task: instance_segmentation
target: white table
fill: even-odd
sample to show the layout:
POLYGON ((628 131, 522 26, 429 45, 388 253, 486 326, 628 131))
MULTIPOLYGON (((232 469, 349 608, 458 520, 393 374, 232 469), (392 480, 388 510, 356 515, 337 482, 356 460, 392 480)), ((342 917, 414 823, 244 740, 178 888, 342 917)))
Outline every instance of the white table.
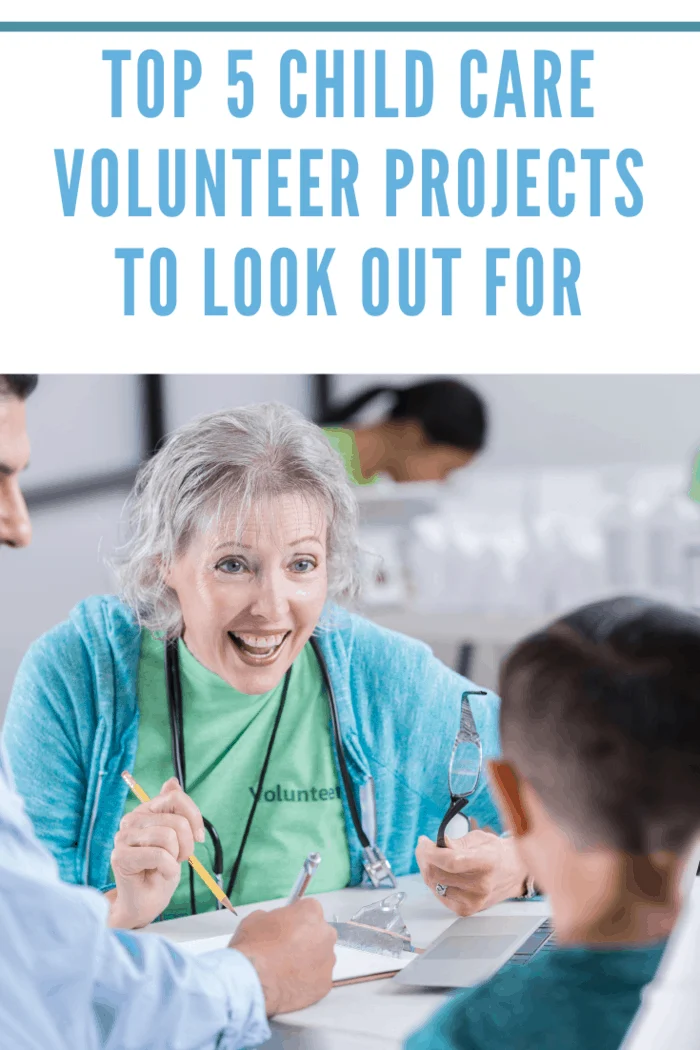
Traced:
MULTIPOLYGON (((272 1024, 273 1038, 265 1045, 270 1050, 374 1050, 398 1050, 407 1036, 424 1022, 443 1003, 444 995, 433 991, 400 987, 388 979, 333 989, 324 1000, 305 1010, 277 1017, 272 1024)), ((401 909, 415 946, 426 947, 455 920, 455 916, 435 899, 418 875, 399 878, 399 885, 408 895, 401 909)), ((176 942, 219 936, 236 928, 238 920, 227 911, 216 911, 200 915, 153 924, 146 931, 163 935, 176 942)), ((346 919, 363 905, 384 897, 389 890, 375 891, 360 886, 318 895, 326 917, 346 919)), ((548 915, 548 905, 541 901, 519 901, 500 904, 489 910, 495 914, 522 914, 525 909, 535 915, 548 915)), ((239 907, 239 919, 259 908, 269 910, 280 905, 280 900, 239 907)))

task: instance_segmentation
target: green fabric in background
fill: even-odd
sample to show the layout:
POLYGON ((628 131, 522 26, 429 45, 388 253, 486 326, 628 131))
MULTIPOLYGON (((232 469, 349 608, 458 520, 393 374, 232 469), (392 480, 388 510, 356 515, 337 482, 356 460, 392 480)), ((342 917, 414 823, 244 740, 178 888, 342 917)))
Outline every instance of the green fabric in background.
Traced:
POLYGON ((349 476, 356 485, 369 485, 377 482, 378 474, 366 479, 362 473, 354 432, 350 429, 340 428, 324 428, 324 432, 333 449, 341 456, 344 462, 349 476))
POLYGON ((693 470, 689 494, 691 499, 697 502, 700 502, 700 453, 698 453, 694 462, 693 470))
MULTIPOLYGON (((317 659, 308 643, 294 662, 287 698, 261 795, 232 897, 234 905, 287 897, 308 852, 317 851, 323 856, 313 883, 314 893, 340 889, 349 883, 350 868, 344 815, 330 733, 329 708, 317 659)), ((224 855, 224 886, 228 879, 245 827, 280 701, 283 683, 267 694, 253 697, 239 692, 199 663, 181 641, 179 649, 183 700, 187 790, 221 837, 224 855)), ((163 643, 144 630, 138 676, 139 733, 134 772, 135 780, 153 797, 173 772, 165 683, 163 643)), ((163 918, 173 918, 190 913, 189 865, 183 863, 181 881, 163 918)), ((197 876, 194 877, 197 911, 212 911, 217 901, 197 876)), ((195 854, 211 873, 213 866, 213 851, 208 834, 204 844, 195 844, 195 854)), ((130 795, 124 812, 132 811, 139 803, 130 795)))

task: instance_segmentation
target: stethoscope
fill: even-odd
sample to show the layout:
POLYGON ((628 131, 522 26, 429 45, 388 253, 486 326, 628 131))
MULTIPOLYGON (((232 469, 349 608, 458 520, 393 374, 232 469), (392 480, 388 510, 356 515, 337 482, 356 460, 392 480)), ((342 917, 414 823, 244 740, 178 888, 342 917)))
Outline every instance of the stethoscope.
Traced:
MULTIPOLYGON (((352 823, 362 849, 363 866, 371 884, 378 889, 386 879, 396 888, 397 883, 389 862, 377 845, 366 835, 355 797, 345 755, 335 694, 326 663, 316 639, 312 637, 310 643, 319 665, 329 705, 337 762, 352 823)), ((178 637, 165 642, 165 672, 173 767, 175 775, 183 790, 186 791, 186 771, 182 692, 179 660, 178 637)), ((285 676, 279 707, 253 802, 237 857, 232 869, 225 892, 230 897, 236 880, 248 836, 263 787, 264 780, 285 702, 292 671, 291 666, 285 676)), ((224 855, 220 837, 214 825, 203 815, 203 822, 213 847, 213 874, 220 887, 224 889, 224 855)), ((193 871, 190 867, 190 903, 192 914, 196 913, 193 871)))

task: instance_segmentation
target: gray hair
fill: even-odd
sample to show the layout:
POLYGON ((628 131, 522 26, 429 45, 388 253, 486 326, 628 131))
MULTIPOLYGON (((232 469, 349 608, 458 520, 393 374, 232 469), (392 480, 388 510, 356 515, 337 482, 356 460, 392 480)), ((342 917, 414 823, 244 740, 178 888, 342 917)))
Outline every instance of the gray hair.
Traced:
POLYGON ((129 537, 114 562, 123 600, 132 608, 140 625, 165 636, 178 635, 183 625, 177 594, 164 582, 169 568, 186 549, 193 536, 215 518, 234 512, 241 528, 245 520, 266 498, 299 493, 324 508, 328 524, 327 548, 330 598, 350 600, 358 593, 357 506, 342 458, 332 449, 322 430, 295 410, 281 404, 261 404, 226 410, 200 417, 174 431, 158 452, 141 467, 126 506, 129 537))

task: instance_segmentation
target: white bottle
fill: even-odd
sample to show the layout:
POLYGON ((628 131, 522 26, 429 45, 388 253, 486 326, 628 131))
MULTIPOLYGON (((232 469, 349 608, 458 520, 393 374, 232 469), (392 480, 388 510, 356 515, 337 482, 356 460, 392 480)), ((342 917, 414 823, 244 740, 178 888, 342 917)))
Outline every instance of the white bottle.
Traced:
POLYGON ((648 588, 650 593, 661 600, 677 604, 697 604, 699 596, 692 593, 692 571, 693 549, 700 546, 700 508, 683 493, 670 493, 662 500, 647 522, 647 560, 648 588))
POLYGON ((626 491, 620 495, 611 498, 601 517, 601 530, 603 542, 604 572, 606 587, 611 595, 642 593, 646 588, 646 558, 645 521, 649 505, 639 500, 632 502, 626 491))

